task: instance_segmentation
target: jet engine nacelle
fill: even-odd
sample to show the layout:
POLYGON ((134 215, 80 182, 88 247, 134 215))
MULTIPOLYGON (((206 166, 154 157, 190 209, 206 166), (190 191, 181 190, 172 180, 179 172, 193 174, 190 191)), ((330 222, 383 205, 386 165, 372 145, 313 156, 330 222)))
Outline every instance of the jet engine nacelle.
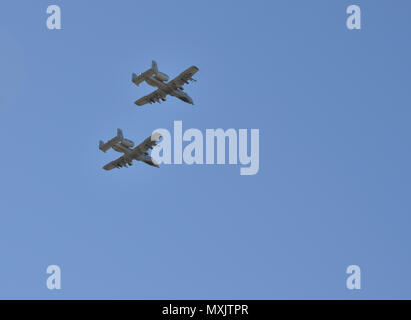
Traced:
POLYGON ((134 142, 130 140, 126 139, 123 139, 121 142, 121 143, 124 147, 131 148, 134 146, 134 142))
POLYGON ((161 72, 157 72, 155 76, 155 78, 161 81, 167 81, 169 80, 169 76, 161 72))

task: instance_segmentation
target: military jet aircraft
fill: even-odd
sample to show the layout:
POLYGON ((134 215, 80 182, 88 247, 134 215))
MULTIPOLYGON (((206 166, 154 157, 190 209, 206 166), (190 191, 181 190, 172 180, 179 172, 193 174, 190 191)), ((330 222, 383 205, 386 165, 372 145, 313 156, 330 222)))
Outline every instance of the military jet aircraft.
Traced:
POLYGON ((191 66, 171 81, 167 82, 169 79, 168 75, 158 71, 157 63, 152 60, 152 67, 145 72, 137 76, 134 72, 132 75, 132 80, 137 86, 144 81, 151 86, 158 88, 157 90, 135 101, 135 105, 141 106, 150 103, 166 101, 166 96, 169 95, 174 96, 187 103, 194 105, 192 98, 183 91, 183 85, 189 83, 189 81, 197 81, 191 77, 199 70, 196 66, 191 66))
POLYGON ((160 139, 161 135, 155 132, 153 135, 144 140, 141 144, 134 148, 134 144, 131 140, 123 138, 123 134, 121 129, 117 129, 117 136, 113 138, 105 143, 100 140, 99 145, 99 149, 105 152, 111 148, 116 151, 124 154, 124 155, 113 161, 105 165, 102 169, 109 170, 116 168, 127 167, 127 164, 131 166, 133 160, 141 161, 155 167, 160 167, 151 157, 148 153, 148 149, 152 149, 160 139))

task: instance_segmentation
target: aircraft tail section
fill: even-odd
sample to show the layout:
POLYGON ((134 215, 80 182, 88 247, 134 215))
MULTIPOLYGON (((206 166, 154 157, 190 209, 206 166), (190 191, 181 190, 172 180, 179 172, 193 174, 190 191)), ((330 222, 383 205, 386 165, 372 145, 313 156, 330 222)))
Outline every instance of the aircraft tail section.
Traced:
POLYGON ((117 130, 117 136, 119 140, 123 140, 124 138, 122 130, 119 128, 117 130))
POLYGON ((139 75, 138 77, 134 72, 132 75, 132 82, 136 84, 137 86, 144 81, 146 77, 145 77, 144 73, 139 75))
POLYGON ((121 129, 117 129, 117 135, 113 138, 112 139, 105 143, 101 140, 99 142, 99 149, 104 152, 105 152, 111 148, 111 147, 124 139, 123 136, 122 130, 121 129))
POLYGON ((157 74, 158 72, 158 67, 156 61, 152 60, 152 70, 154 74, 157 74))
POLYGON ((145 72, 140 74, 141 75, 136 75, 134 72, 132 75, 132 82, 136 84, 137 86, 144 81, 145 81, 146 78, 151 76, 154 74, 158 74, 158 68, 157 64, 153 59, 152 63, 152 67, 145 72))

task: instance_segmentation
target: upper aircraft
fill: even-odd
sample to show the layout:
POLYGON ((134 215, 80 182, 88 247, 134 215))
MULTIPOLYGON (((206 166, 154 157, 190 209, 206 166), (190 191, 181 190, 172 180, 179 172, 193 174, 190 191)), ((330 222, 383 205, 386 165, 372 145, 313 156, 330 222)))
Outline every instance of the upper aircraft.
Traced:
POLYGON ((159 100, 166 101, 166 95, 172 95, 187 103, 194 105, 193 100, 190 96, 183 91, 183 85, 189 83, 189 81, 197 81, 191 77, 199 70, 196 66, 191 66, 171 81, 167 82, 169 79, 168 75, 158 71, 157 63, 152 60, 152 67, 145 72, 137 76, 134 72, 132 76, 132 80, 137 86, 144 81, 151 86, 158 88, 158 89, 150 94, 143 97, 136 101, 135 100, 135 105, 142 106, 148 103, 161 102, 159 100))
POLYGON ((148 153, 148 150, 153 148, 156 144, 161 138, 160 134, 156 132, 149 137, 144 140, 141 144, 134 148, 134 142, 130 140, 123 137, 122 129, 117 129, 117 136, 105 143, 100 140, 99 145, 99 149, 105 152, 111 148, 116 151, 124 154, 124 155, 113 161, 105 165, 102 169, 109 170, 116 168, 127 167, 127 164, 131 166, 133 160, 141 161, 155 167, 160 167, 152 158, 148 153))

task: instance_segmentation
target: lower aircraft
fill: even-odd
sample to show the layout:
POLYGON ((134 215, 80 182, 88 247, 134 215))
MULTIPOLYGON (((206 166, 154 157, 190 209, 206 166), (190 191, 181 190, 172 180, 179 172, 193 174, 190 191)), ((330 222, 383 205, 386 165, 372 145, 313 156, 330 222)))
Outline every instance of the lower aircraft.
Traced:
POLYGON ((160 167, 152 158, 148 153, 148 150, 153 148, 156 144, 161 138, 160 134, 155 132, 149 137, 144 140, 141 144, 134 148, 134 142, 130 140, 123 137, 122 129, 117 129, 117 135, 113 138, 105 143, 100 140, 99 145, 99 149, 104 152, 105 152, 111 148, 116 151, 124 154, 124 155, 113 161, 105 165, 102 169, 109 170, 116 168, 127 167, 127 165, 132 165, 133 160, 141 161, 145 163, 155 167, 160 167))

